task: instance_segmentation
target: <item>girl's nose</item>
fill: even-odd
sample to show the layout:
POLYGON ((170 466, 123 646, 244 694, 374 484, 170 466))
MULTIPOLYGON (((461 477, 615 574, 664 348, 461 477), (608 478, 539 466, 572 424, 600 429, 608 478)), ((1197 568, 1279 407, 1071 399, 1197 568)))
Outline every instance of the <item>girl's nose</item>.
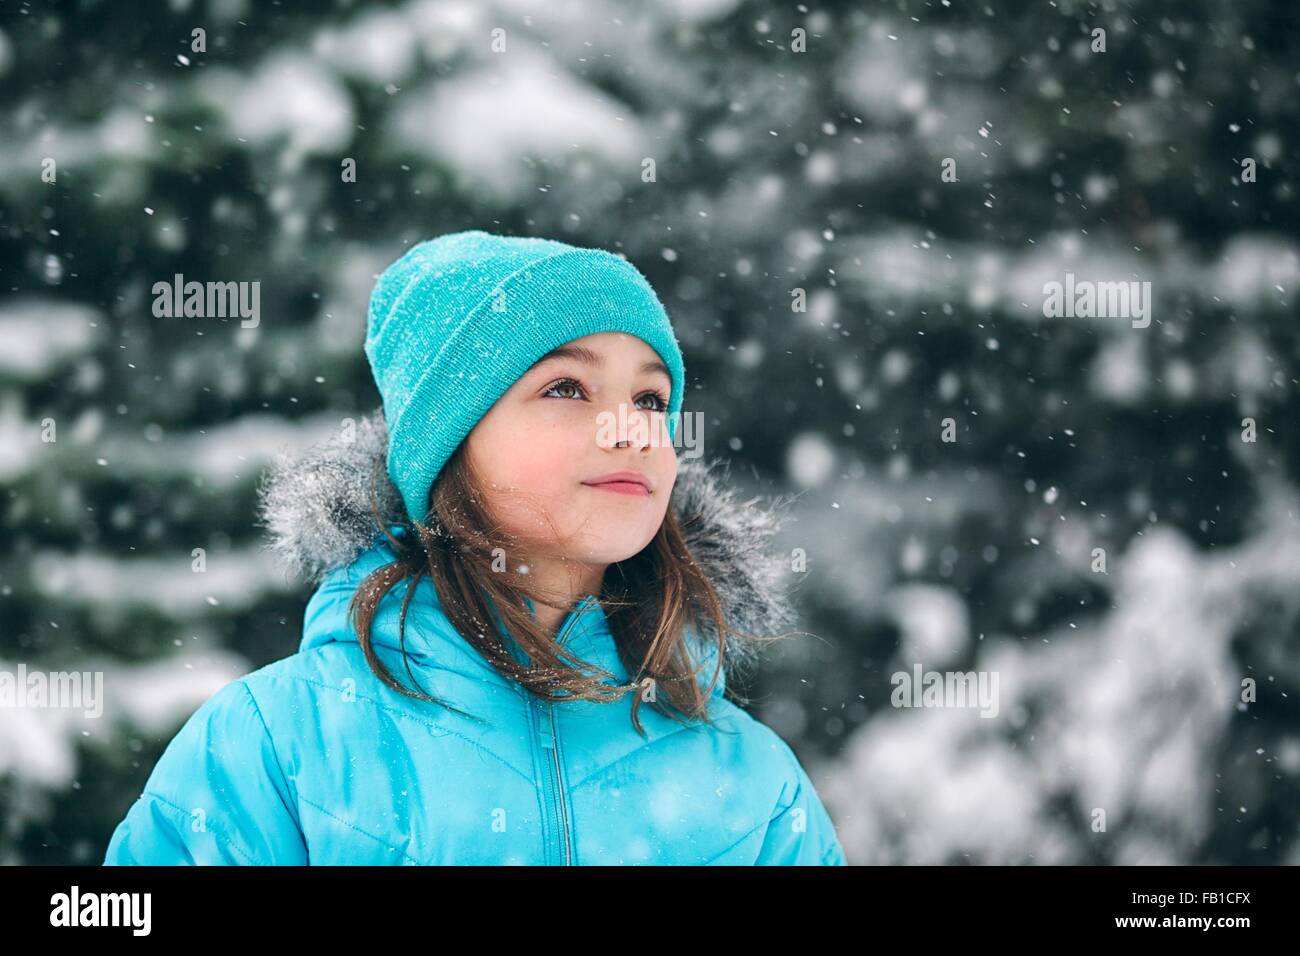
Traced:
POLYGON ((633 447, 639 450, 653 446, 660 440, 656 434, 657 424, 649 411, 636 407, 624 402, 612 411, 602 412, 600 416, 601 426, 598 430, 598 439, 605 438, 602 444, 608 443, 613 448, 633 447))

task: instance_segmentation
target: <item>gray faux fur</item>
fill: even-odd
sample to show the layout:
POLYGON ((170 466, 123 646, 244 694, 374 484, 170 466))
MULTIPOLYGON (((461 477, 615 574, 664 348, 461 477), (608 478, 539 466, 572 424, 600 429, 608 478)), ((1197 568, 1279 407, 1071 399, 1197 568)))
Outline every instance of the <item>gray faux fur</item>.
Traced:
MULTIPOLYGON (((371 511, 372 481, 385 525, 406 524, 401 498, 386 472, 387 430, 381 407, 360 420, 351 435, 341 433, 296 457, 281 453, 272 464, 258 489, 261 523, 269 530, 270 549, 286 572, 314 584, 330 570, 349 563, 371 544, 380 529, 371 511)), ((769 508, 758 507, 757 498, 742 503, 703 459, 679 458, 678 474, 670 502, 679 517, 690 553, 709 577, 718 594, 729 628, 760 636, 785 633, 796 618, 786 587, 790 574, 788 558, 771 550, 771 540, 779 527, 784 503, 777 499, 769 508)), ((731 631, 725 653, 727 681, 757 661, 757 643, 731 631)))

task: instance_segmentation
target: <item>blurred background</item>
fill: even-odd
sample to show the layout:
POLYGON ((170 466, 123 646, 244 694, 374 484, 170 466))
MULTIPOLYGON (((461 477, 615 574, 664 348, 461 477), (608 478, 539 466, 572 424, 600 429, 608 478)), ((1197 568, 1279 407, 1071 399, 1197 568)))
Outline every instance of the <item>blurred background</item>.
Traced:
POLYGON ((412 242, 471 227, 622 251, 653 282, 675 322, 690 382, 684 411, 704 414, 703 447, 747 493, 791 496, 779 547, 788 550, 804 635, 780 643, 750 685, 754 713, 786 738, 811 772, 852 863, 1300 863, 1300 489, 1297 139, 1300 122, 1300 11, 1287 0, 783 3, 700 0, 52 3, 0 1, 0 669, 103 671, 104 716, 59 709, 0 708, 0 863, 93 863, 180 723, 225 682, 296 651, 308 588, 275 570, 256 513, 256 484, 275 454, 306 448, 379 404, 360 348, 373 278, 412 242), (1151 282, 1151 322, 1044 315, 1044 284, 1070 274, 1097 282, 1151 282), (195 281, 260 282, 260 320, 154 316, 152 285, 178 274, 195 281), (893 706, 894 674, 927 671, 997 674, 999 711, 893 706))

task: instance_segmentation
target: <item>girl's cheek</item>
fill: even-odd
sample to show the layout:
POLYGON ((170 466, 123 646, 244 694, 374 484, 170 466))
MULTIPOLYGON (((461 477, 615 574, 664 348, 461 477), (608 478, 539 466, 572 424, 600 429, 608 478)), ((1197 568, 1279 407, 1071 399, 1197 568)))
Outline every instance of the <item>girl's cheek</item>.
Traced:
POLYGON ((542 426, 549 426, 573 419, 573 407, 578 402, 567 402, 561 399, 543 398, 528 402, 520 408, 514 418, 514 422, 517 428, 522 430, 542 426))
POLYGON ((567 486, 572 473, 575 454, 573 445, 563 439, 564 431, 551 427, 535 425, 524 432, 520 432, 511 443, 510 451, 503 457, 502 465, 511 486, 528 489, 537 494, 550 495, 567 486))
MULTIPOLYGON (((519 434, 532 445, 545 445, 551 448, 562 446, 567 452, 576 447, 584 447, 594 443, 600 432, 601 421, 590 405, 576 401, 554 400, 543 404, 527 416, 527 422, 521 422, 519 434), (545 442, 539 441, 540 435, 545 435, 545 442)), ((546 448, 538 448, 545 455, 546 448)))

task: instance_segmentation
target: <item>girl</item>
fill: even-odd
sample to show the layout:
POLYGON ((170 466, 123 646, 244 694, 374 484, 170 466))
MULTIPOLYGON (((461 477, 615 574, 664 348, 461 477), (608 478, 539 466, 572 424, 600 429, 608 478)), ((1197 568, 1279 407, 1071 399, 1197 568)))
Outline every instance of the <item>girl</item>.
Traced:
POLYGON ((474 230, 419 243, 383 272, 371 296, 365 348, 384 408, 300 462, 278 461, 259 492, 277 553, 319 585, 307 605, 300 651, 227 685, 195 712, 172 741, 108 845, 105 864, 842 864, 846 861, 829 816, 791 748, 727 697, 726 673, 754 660, 754 643, 787 623, 790 609, 777 598, 780 564, 761 552, 774 527, 771 513, 733 502, 704 468, 673 450, 685 379, 679 347, 664 309, 639 270, 617 255, 543 239, 509 238, 474 230))

